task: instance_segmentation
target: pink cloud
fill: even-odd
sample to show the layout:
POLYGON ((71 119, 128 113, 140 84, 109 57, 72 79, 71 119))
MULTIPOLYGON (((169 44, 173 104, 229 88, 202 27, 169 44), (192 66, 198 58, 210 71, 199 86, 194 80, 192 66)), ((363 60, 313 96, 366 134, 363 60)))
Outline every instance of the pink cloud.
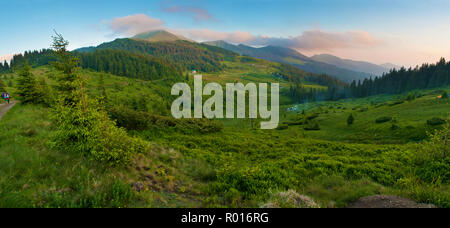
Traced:
POLYGON ((116 33, 128 35, 134 35, 140 33, 163 28, 164 22, 161 20, 156 18, 152 18, 144 14, 137 14, 124 17, 119 17, 114 19, 108 23, 111 29, 116 33))
POLYGON ((208 11, 202 8, 187 6, 173 6, 169 7, 163 8, 163 12, 164 11, 168 13, 180 13, 187 14, 193 17, 195 21, 206 21, 213 20, 214 18, 208 11))
POLYGON ((182 29, 178 30, 173 30, 173 32, 184 36, 191 39, 198 41, 208 41, 223 40, 232 43, 243 43, 252 42, 255 38, 253 35, 247 32, 240 31, 230 32, 232 33, 224 32, 220 32, 207 29, 182 29))
POLYGON ((13 57, 15 54, 6 54, 8 55, 4 55, 0 56, 0 62, 3 63, 5 61, 9 62, 13 57))
POLYGON ((342 49, 368 47, 373 47, 379 45, 381 42, 370 34, 368 32, 362 31, 334 32, 328 32, 320 30, 309 30, 303 32, 300 36, 284 38, 262 37, 261 36, 259 40, 255 40, 255 43, 270 45, 280 46, 292 48, 297 50, 318 51, 326 51, 338 49, 342 49))
MULTIPOLYGON (((164 21, 157 18, 153 18, 143 14, 137 14, 124 17, 119 17, 107 22, 108 25, 114 33, 131 36, 140 33, 154 30, 163 29, 196 41, 208 41, 223 40, 235 44, 244 44, 254 46, 266 46, 268 45, 286 47, 294 49, 306 54, 357 52, 369 52, 387 46, 382 41, 365 31, 356 30, 344 32, 330 32, 317 29, 304 31, 300 36, 286 37, 273 37, 261 35, 255 35, 245 31, 224 32, 207 29, 172 29, 164 26, 164 21)), ((184 12, 189 9, 177 6, 164 9, 168 12, 184 12)))

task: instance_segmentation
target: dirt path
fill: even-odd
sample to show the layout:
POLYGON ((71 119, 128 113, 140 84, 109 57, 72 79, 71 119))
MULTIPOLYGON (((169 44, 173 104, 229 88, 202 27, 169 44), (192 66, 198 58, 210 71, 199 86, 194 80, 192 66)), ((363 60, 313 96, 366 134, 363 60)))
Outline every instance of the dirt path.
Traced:
POLYGON ((435 208, 435 206, 430 204, 426 204, 418 203, 414 201, 409 199, 396 196, 384 195, 377 195, 373 196, 365 197, 359 199, 355 202, 351 203, 348 208, 435 208))
POLYGON ((18 101, 13 101, 9 104, 5 103, 0 104, 0 119, 6 114, 8 110, 12 108, 17 102, 18 101))

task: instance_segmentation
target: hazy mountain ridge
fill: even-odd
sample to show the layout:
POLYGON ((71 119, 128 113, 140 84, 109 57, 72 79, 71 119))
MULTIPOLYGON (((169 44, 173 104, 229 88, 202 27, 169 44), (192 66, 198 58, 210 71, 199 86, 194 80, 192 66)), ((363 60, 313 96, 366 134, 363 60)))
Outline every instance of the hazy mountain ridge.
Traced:
POLYGON ((181 40, 188 41, 192 41, 184 37, 173 34, 164 30, 153 30, 155 31, 151 31, 135 35, 132 39, 142 40, 152 42, 159 42, 176 41, 181 40))
POLYGON ((290 64, 305 71, 320 74, 326 74, 334 77, 346 82, 350 82, 354 80, 361 80, 373 76, 372 74, 350 70, 348 69, 340 68, 334 65, 314 60, 292 49, 282 47, 268 46, 260 48, 256 48, 241 44, 239 45, 235 45, 222 41, 213 41, 211 42, 205 42, 205 44, 221 47, 237 53, 241 55, 246 55, 271 61, 290 64))
POLYGON ((378 76, 380 76, 384 73, 388 73, 390 69, 399 67, 389 63, 381 65, 374 64, 369 62, 352 60, 348 59, 344 59, 333 55, 327 54, 320 54, 309 57, 314 60, 337 66, 337 67, 357 71, 367 73, 378 76))

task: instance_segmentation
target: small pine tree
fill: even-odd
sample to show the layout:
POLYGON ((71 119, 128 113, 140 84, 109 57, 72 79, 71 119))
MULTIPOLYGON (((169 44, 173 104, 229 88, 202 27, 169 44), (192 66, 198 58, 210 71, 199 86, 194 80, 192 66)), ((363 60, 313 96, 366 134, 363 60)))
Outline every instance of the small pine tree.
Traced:
POLYGON ((17 93, 20 97, 21 101, 24 103, 39 103, 42 98, 38 86, 37 82, 34 76, 31 72, 31 68, 28 64, 26 61, 22 69, 20 70, 17 81, 18 82, 17 87, 18 91, 17 93))
POLYGON ((355 119, 354 120, 353 114, 350 114, 348 118, 347 117, 347 122, 348 126, 352 125, 353 124, 355 119))
POLYGON ((124 129, 117 127, 114 121, 109 119, 103 105, 100 106, 97 100, 89 98, 85 90, 85 81, 77 72, 77 58, 71 57, 67 49, 68 42, 61 35, 57 34, 53 39, 53 48, 57 52, 59 57, 58 61, 54 63, 55 68, 61 71, 64 74, 58 78, 58 84, 59 96, 57 105, 55 105, 52 118, 56 124, 57 128, 50 145, 62 151, 72 152, 91 156, 95 159, 113 165, 123 165, 129 162, 134 154, 147 151, 150 146, 141 139, 129 137, 124 129))

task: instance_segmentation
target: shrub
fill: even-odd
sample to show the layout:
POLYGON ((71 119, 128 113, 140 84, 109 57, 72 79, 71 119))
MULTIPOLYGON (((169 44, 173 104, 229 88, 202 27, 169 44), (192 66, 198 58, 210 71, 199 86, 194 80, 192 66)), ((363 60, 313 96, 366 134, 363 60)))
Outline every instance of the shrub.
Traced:
POLYGON ((391 130, 395 130, 399 129, 399 126, 398 125, 393 123, 391 127, 391 130))
POLYGON ((404 102, 403 100, 399 101, 396 101, 389 104, 389 106, 393 106, 401 104, 405 103, 404 102))
POLYGON ((375 122, 378 123, 382 123, 387 122, 392 120, 392 117, 384 116, 385 117, 381 117, 377 118, 375 122))
POLYGON ((299 120, 295 121, 288 121, 283 123, 286 124, 289 126, 292 126, 301 125, 305 124, 303 120, 299 120))
POLYGON ((349 126, 353 124, 354 122, 354 118, 352 114, 350 114, 350 115, 347 119, 347 123, 349 126))
POLYGON ((277 130, 284 130, 288 129, 288 125, 286 124, 280 124, 277 128, 277 130))
POLYGON ((90 156, 96 160, 105 162, 111 165, 122 165, 127 164, 135 153, 141 153, 147 151, 149 147, 148 143, 136 138, 129 137, 124 129, 115 126, 115 122, 110 120, 104 112, 96 109, 96 102, 92 100, 87 100, 85 110, 82 104, 72 107, 59 105, 54 109, 53 118, 57 126, 57 130, 52 139, 51 146, 57 149, 69 152, 78 153, 90 156))
POLYGON ((308 124, 308 126, 304 127, 304 131, 305 130, 309 131, 320 130, 320 127, 318 123, 312 123, 308 124))
POLYGON ((363 112, 367 112, 369 109, 366 107, 362 108, 358 111, 363 112))
POLYGON ((412 101, 416 99, 416 95, 413 93, 409 93, 407 97, 406 98, 407 101, 412 101))
POLYGON ((317 113, 315 113, 306 117, 307 120, 311 120, 315 119, 319 117, 319 114, 317 113))
POLYGON ((435 126, 444 124, 445 123, 447 122, 445 120, 440 118, 435 117, 429 120, 427 120, 427 124, 431 126, 435 126))
POLYGON ((123 127, 129 130, 144 130, 152 128, 165 129, 175 129, 175 130, 187 133, 193 131, 201 133, 209 133, 220 132, 223 128, 222 122, 213 120, 205 119, 176 119, 169 117, 161 116, 142 111, 138 111, 122 106, 117 106, 109 109, 108 111, 112 119, 117 121, 118 126, 123 127))

